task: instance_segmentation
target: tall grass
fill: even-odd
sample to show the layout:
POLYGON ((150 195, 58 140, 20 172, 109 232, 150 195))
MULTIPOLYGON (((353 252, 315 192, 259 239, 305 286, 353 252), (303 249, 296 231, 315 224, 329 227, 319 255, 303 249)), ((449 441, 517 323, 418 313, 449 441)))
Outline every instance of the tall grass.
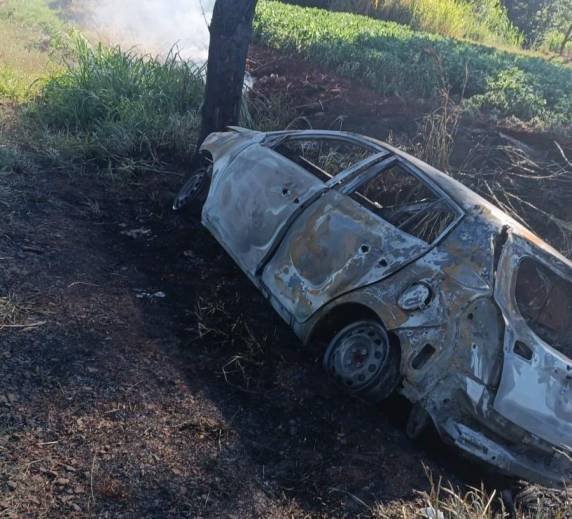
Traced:
POLYGON ((37 151, 48 159, 67 168, 90 167, 132 172, 164 169, 188 160, 194 150, 194 140, 204 88, 203 70, 183 60, 174 51, 164 60, 123 51, 119 47, 107 48, 101 45, 92 48, 83 38, 77 38, 73 59, 62 73, 50 77, 43 85, 38 95, 24 110, 24 126, 30 134, 25 141, 34 147, 34 133, 43 136, 37 151))
POLYGON ((562 31, 556 29, 552 29, 545 34, 542 40, 538 45, 539 49, 543 51, 561 55, 564 59, 572 60, 572 40, 570 39, 566 40, 566 34, 562 31))
POLYGON ((522 42, 522 36, 519 32, 511 23, 505 10, 498 0, 484 0, 477 2, 471 2, 467 0, 331 0, 330 7, 337 10, 352 12, 389 20, 408 25, 415 29, 457 38, 465 38, 484 43, 520 46, 522 42))

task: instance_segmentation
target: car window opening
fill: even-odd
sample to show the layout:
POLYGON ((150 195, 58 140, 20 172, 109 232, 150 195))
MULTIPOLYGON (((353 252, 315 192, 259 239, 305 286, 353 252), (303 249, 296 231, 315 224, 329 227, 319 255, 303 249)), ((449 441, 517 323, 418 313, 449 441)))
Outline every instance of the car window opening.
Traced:
POLYGON ((400 166, 393 166, 362 185, 352 194, 353 198, 379 216, 401 230, 430 244, 440 237, 455 219, 455 212, 450 206, 447 200, 433 192, 423 181, 400 166))
POLYGON ((541 339, 568 357, 572 359, 572 283, 538 261, 531 258, 525 258, 521 263, 518 270, 515 294, 518 309, 532 331, 541 339))
POLYGON ((280 142, 274 150, 305 169, 309 172, 325 182, 354 165, 379 152, 369 147, 340 140, 325 138, 316 138, 300 139, 292 138, 280 142))

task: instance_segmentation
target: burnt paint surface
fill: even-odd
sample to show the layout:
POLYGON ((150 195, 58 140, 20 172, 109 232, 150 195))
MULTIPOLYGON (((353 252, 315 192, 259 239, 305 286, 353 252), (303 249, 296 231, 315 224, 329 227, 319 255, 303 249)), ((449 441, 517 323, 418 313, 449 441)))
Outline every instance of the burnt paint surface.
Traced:
POLYGON ((273 258, 264 270, 263 281, 271 293, 283 301, 286 307, 296 321, 303 322, 329 301, 349 291, 381 280, 405 264, 414 260, 427 251, 427 244, 394 228, 350 198, 335 191, 328 191, 295 222, 273 258))
POLYGON ((240 267, 250 275, 254 275, 259 264, 273 245, 282 227, 287 221, 289 216, 313 194, 324 188, 323 183, 302 168, 274 152, 255 144, 240 152, 233 161, 232 166, 221 175, 215 173, 208 197, 203 210, 203 216, 217 238, 231 254, 240 267))

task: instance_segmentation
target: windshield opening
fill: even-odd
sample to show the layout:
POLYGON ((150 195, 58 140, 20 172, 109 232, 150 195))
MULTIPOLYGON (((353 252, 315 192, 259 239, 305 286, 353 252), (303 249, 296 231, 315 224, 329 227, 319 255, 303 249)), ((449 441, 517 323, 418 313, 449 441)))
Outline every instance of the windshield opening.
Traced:
POLYGON ((296 137, 282 141, 274 150, 302 167, 325 182, 361 161, 378 153, 378 151, 367 146, 337 139, 315 137, 301 138, 296 137))

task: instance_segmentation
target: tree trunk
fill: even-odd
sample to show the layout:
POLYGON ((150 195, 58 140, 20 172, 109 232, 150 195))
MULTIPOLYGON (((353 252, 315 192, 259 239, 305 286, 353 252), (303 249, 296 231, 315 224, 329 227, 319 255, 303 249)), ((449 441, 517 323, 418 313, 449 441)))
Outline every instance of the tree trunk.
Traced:
POLYGON ((205 98, 202 110, 202 122, 197 147, 197 151, 204 140, 210 133, 221 130, 230 125, 237 125, 239 120, 246 66, 246 59, 253 32, 253 19, 257 0, 216 0, 210 27, 210 41, 205 98))

